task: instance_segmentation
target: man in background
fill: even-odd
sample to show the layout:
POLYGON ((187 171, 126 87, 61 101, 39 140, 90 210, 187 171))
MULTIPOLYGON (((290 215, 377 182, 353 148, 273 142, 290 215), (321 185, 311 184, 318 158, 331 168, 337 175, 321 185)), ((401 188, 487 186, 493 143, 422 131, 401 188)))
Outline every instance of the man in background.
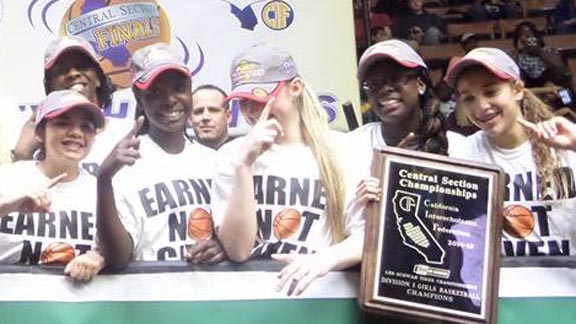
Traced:
POLYGON ((216 150, 229 139, 228 126, 231 119, 231 112, 227 101, 226 100, 227 93, 220 88, 211 84, 206 84, 200 86, 193 91, 193 107, 190 115, 189 122, 195 133, 197 141, 201 144, 216 150))

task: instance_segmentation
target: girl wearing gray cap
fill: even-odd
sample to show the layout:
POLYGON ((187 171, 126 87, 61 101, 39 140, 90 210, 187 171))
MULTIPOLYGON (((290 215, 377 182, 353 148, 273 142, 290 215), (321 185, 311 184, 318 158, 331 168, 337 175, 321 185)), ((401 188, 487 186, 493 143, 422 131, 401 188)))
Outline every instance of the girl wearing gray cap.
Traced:
MULTIPOLYGON (((87 97, 90 101, 103 108, 107 107, 112 102, 112 95, 116 88, 105 74, 100 64, 101 59, 87 40, 81 37, 68 35, 51 41, 46 48, 44 55, 44 88, 46 94, 58 90, 72 89, 87 97)), ((12 160, 30 160, 39 146, 34 136, 34 115, 24 126, 15 147, 12 151, 12 160)))
POLYGON ((216 172, 213 182, 212 209, 216 217, 221 218, 219 237, 228 256, 232 261, 243 262, 250 258, 273 258, 289 264, 279 273, 278 291, 286 288, 288 294, 300 294, 314 280, 332 270, 345 268, 361 262, 364 220, 345 217, 344 208, 345 191, 342 170, 328 135, 328 126, 323 109, 315 95, 300 76, 292 56, 283 48, 268 44, 259 44, 245 50, 234 58, 231 71, 233 89, 228 99, 238 99, 244 117, 253 127, 247 135, 222 146, 217 154, 216 172))
POLYGON ((521 80, 519 67, 507 54, 497 48, 478 48, 470 52, 450 68, 446 77, 447 83, 455 88, 458 101, 471 121, 482 130, 467 138, 464 147, 468 149, 460 153, 461 157, 487 163, 498 164, 507 174, 506 179, 502 252, 504 256, 576 255, 576 223, 573 218, 576 207, 576 180, 574 176, 576 169, 576 127, 571 122, 555 116, 545 104, 526 88, 521 80))
POLYGON ((379 180, 368 174, 372 160, 373 149, 388 146, 396 146, 424 152, 446 155, 458 147, 457 143, 463 139, 462 135, 446 131, 446 125, 439 109, 439 102, 433 94, 432 85, 425 62, 408 44, 398 40, 388 40, 374 45, 366 50, 359 61, 358 78, 367 92, 372 111, 377 115, 380 121, 366 124, 348 134, 357 163, 357 169, 366 174, 359 176, 364 179, 358 187, 359 203, 364 204, 368 201, 379 201, 381 192, 379 180))
POLYGON ((91 149, 97 132, 104 127, 105 119, 101 109, 86 99, 83 95, 71 90, 52 91, 37 109, 35 121, 35 137, 41 145, 41 161, 20 161, 0 168, 0 218, 3 218, 0 233, 0 264, 53 264, 66 265, 65 272, 75 279, 87 281, 94 277, 104 266, 104 260, 95 249, 96 197, 96 179, 79 166, 80 161, 86 157, 91 149))
POLYGON ((191 73, 178 53, 166 43, 155 43, 140 49, 132 55, 131 66, 134 94, 138 105, 137 112, 138 118, 133 128, 116 146, 102 164, 98 177, 98 230, 103 253, 109 266, 113 269, 122 269, 131 261, 178 261, 188 257, 189 261, 197 263, 213 263, 221 261, 224 257, 220 247, 213 235, 214 223, 210 214, 210 182, 213 173, 214 151, 197 143, 186 141, 185 131, 192 105, 192 86, 191 73))

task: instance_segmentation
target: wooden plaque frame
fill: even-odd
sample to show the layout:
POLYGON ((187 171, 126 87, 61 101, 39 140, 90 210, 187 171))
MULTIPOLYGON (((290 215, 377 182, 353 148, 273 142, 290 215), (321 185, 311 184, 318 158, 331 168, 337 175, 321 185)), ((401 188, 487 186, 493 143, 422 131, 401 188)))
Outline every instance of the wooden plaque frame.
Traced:
POLYGON ((382 186, 381 201, 367 205, 366 235, 364 244, 359 301, 361 307, 365 310, 389 317, 399 317, 418 322, 475 323, 497 323, 498 282, 499 275, 504 173, 500 167, 425 153, 394 148, 375 150, 371 174, 380 179, 382 186))

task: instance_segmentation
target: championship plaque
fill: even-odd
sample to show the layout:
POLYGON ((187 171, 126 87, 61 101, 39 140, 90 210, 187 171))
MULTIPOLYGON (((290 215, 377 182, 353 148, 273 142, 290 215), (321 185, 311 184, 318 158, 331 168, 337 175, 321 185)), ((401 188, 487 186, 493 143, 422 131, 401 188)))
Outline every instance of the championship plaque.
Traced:
POLYGON ((386 316, 406 318, 418 322, 475 323, 495 323, 497 319, 497 305, 500 250, 503 171, 498 167, 424 153, 393 148, 386 148, 375 153, 372 174, 380 179, 382 186, 381 201, 368 205, 359 301, 363 309, 386 316))

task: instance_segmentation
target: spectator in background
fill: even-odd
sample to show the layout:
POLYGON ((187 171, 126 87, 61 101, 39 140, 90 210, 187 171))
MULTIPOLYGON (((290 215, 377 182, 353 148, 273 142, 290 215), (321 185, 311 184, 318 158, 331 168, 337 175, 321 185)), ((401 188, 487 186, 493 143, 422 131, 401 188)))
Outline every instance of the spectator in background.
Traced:
POLYGON ((197 141, 201 144, 216 150, 229 139, 228 126, 232 116, 226 99, 227 95, 225 91, 215 85, 209 84, 205 84, 196 88, 193 93, 193 107, 189 118, 189 122, 195 133, 197 141))
POLYGON ((553 15, 554 21, 556 25, 556 33, 563 34, 576 32, 576 0, 560 0, 556 6, 553 15))
POLYGON ((364 28, 364 22, 362 9, 360 0, 355 0, 354 5, 355 33, 357 50, 359 55, 370 45, 382 41, 392 38, 392 19, 385 13, 377 13, 373 12, 371 7, 370 18, 370 44, 366 44, 366 34, 364 28))
POLYGON ((557 49, 545 46, 543 39, 536 27, 533 23, 526 21, 518 24, 515 30, 513 39, 514 51, 514 58, 520 68, 522 80, 524 81, 526 87, 541 87, 549 85, 556 85, 562 87, 570 87, 570 82, 571 78, 561 55, 557 49))
POLYGON ((464 34, 460 37, 460 42, 461 46, 465 53, 467 53, 472 50, 478 47, 479 47, 478 40, 476 34, 469 32, 464 34))
POLYGON ((402 17, 410 14, 407 5, 407 0, 370 0, 371 4, 371 11, 375 13, 384 13, 394 17, 402 17))
POLYGON ((482 21, 512 18, 520 18, 523 14, 523 10, 521 4, 513 0, 476 0, 468 12, 468 16, 471 21, 482 21))
POLYGON ((397 38, 401 38, 415 41, 420 45, 436 45, 440 44, 446 33, 446 26, 442 19, 436 14, 427 13, 423 8, 423 0, 408 0, 408 8, 410 12, 407 16, 401 18, 395 21, 393 28, 393 35, 397 38))

